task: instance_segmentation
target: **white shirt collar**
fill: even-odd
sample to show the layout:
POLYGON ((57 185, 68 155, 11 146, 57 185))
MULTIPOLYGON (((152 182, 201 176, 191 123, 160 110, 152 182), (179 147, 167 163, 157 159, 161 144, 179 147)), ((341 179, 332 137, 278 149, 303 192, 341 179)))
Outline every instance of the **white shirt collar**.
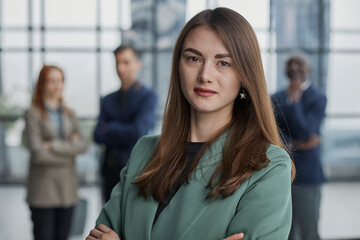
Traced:
POLYGON ((302 83, 301 88, 304 92, 305 91, 310 87, 311 83, 309 80, 310 79, 307 79, 302 83))

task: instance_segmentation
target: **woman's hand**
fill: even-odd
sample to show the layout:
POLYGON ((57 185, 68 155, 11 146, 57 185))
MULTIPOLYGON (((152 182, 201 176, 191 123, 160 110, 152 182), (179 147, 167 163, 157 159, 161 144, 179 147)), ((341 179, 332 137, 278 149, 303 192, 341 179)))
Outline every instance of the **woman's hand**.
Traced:
POLYGON ((309 137, 309 138, 306 142, 292 141, 292 145, 297 149, 302 150, 307 150, 312 149, 319 146, 321 142, 321 137, 315 134, 314 134, 309 137))
POLYGON ((79 134, 75 133, 73 133, 71 137, 72 142, 73 141, 75 141, 79 140, 79 134))
POLYGON ((243 239, 244 235, 243 233, 236 233, 238 234, 234 234, 222 240, 239 240, 243 239))
MULTIPOLYGON (((104 224, 100 224, 95 228, 91 230, 89 234, 86 238, 86 240, 94 240, 98 239, 105 240, 120 240, 120 239, 115 231, 114 231, 105 225, 104 224)), ((230 240, 232 240, 231 238, 230 240)))
POLYGON ((50 141, 47 141, 43 142, 43 145, 45 149, 50 149, 51 147, 51 142, 50 141))
POLYGON ((287 91, 289 100, 293 103, 295 102, 299 102, 301 98, 303 91, 301 87, 302 83, 299 81, 294 80, 292 81, 291 81, 288 87, 287 91))

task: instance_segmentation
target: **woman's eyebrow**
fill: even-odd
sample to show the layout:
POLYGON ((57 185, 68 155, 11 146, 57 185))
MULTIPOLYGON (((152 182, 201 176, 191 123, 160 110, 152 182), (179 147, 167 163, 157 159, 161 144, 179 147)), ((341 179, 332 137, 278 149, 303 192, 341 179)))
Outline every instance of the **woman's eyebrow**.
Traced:
POLYGON ((225 53, 227 54, 218 54, 214 57, 217 58, 231 58, 231 54, 225 53))
POLYGON ((188 51, 196 54, 200 56, 203 56, 202 53, 195 49, 191 48, 188 48, 184 50, 184 52, 188 51))
MULTIPOLYGON (((203 56, 201 52, 193 48, 188 48, 183 51, 186 52, 188 51, 200 56, 203 56)), ((231 58, 231 54, 227 53, 223 53, 225 54, 219 54, 215 55, 215 58, 231 58)))

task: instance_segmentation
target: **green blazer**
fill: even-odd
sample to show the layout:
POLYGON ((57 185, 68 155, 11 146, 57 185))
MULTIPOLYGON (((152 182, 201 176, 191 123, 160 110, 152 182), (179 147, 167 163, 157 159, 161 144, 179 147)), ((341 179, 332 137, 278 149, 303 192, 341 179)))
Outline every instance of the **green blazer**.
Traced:
POLYGON ((244 240, 254 239, 281 240, 287 239, 291 224, 291 159, 284 149, 271 145, 266 152, 271 161, 267 167, 259 171, 253 173, 251 177, 246 180, 235 193, 228 197, 211 200, 205 199, 209 191, 206 187, 213 172, 222 158, 222 151, 226 136, 223 136, 209 148, 200 161, 198 166, 191 176, 189 183, 182 186, 159 216, 155 224, 153 225, 154 218, 159 203, 151 197, 146 199, 138 194, 138 188, 133 184, 139 171, 144 167, 152 152, 157 140, 156 136, 146 136, 141 138, 135 146, 127 166, 121 171, 120 181, 113 189, 111 198, 104 206, 95 224, 104 224, 116 231, 121 240, 198 240, 202 239, 211 240, 219 240, 242 231, 245 235, 244 240))

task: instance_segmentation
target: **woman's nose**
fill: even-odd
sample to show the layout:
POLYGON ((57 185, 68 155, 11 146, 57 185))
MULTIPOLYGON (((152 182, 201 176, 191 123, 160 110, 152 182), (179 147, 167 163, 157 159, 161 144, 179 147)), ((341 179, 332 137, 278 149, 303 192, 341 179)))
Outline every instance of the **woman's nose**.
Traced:
POLYGON ((198 76, 198 80, 202 82, 209 82, 209 83, 213 82, 213 71, 214 67, 212 67, 210 63, 204 63, 201 68, 198 76))

